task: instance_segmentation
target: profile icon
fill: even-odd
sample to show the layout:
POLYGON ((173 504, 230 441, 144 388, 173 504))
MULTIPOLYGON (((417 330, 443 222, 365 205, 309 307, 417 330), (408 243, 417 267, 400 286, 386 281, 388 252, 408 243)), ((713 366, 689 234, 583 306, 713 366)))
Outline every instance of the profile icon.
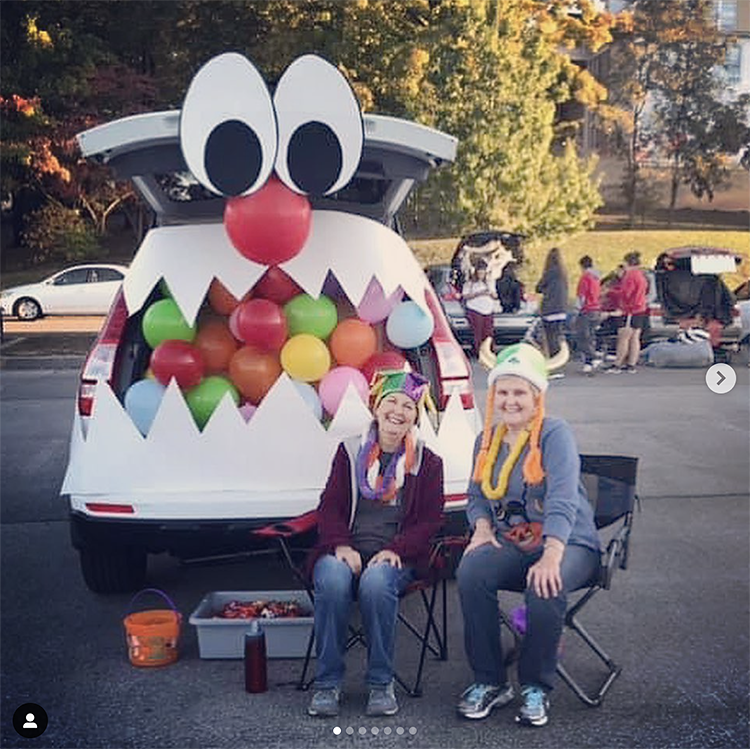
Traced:
POLYGON ((17 708, 13 715, 13 726, 16 732, 23 738, 35 738, 43 734, 47 727, 48 723, 48 717, 46 712, 40 705, 33 703, 25 703, 17 708))

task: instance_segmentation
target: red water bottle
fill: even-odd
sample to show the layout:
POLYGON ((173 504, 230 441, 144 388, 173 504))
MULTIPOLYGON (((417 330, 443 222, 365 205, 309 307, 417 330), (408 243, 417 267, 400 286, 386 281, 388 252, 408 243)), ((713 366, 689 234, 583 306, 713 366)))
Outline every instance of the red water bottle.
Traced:
POLYGON ((250 629, 245 635, 244 648, 245 688, 248 693, 259 693, 267 691, 267 667, 265 634, 256 619, 250 623, 250 629))

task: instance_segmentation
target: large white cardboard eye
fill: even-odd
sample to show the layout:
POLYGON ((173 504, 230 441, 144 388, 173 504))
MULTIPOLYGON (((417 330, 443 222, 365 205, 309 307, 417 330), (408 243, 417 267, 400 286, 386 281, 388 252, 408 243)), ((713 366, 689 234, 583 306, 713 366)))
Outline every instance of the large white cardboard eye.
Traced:
POLYGON ((225 196, 248 195, 264 185, 273 169, 277 147, 277 125, 272 101, 264 80, 252 63, 238 53, 226 53, 214 58, 204 65, 193 78, 185 98, 180 117, 180 141, 183 154, 189 168, 198 181, 212 191, 225 196))
POLYGON ((279 144, 276 162, 277 176, 295 192, 316 196, 333 193, 348 183, 359 165, 364 139, 362 115, 354 93, 345 77, 331 64, 316 55, 306 55, 294 61, 286 70, 278 83, 274 96, 274 103, 278 120, 279 144))

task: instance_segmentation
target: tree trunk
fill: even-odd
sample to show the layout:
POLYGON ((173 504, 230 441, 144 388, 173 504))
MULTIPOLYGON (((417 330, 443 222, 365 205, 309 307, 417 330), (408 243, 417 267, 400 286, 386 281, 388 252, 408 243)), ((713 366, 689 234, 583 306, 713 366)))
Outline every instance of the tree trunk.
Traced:
POLYGON ((671 180, 670 201, 668 213, 668 226, 671 226, 673 221, 673 215, 676 205, 679 187, 680 159, 679 153, 676 153, 673 158, 673 163, 671 173, 671 180))

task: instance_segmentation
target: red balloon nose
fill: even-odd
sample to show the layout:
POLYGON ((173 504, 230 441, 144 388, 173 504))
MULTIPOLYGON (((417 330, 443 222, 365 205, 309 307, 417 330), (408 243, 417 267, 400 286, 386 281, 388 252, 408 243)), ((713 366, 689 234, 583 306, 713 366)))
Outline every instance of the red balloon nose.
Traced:
POLYGON ((311 225, 311 207, 308 198, 292 191, 273 175, 260 190, 249 196, 229 198, 225 206, 224 219, 225 229, 234 247, 244 256, 258 263, 266 265, 276 265, 291 259, 299 253, 308 237, 311 225))

